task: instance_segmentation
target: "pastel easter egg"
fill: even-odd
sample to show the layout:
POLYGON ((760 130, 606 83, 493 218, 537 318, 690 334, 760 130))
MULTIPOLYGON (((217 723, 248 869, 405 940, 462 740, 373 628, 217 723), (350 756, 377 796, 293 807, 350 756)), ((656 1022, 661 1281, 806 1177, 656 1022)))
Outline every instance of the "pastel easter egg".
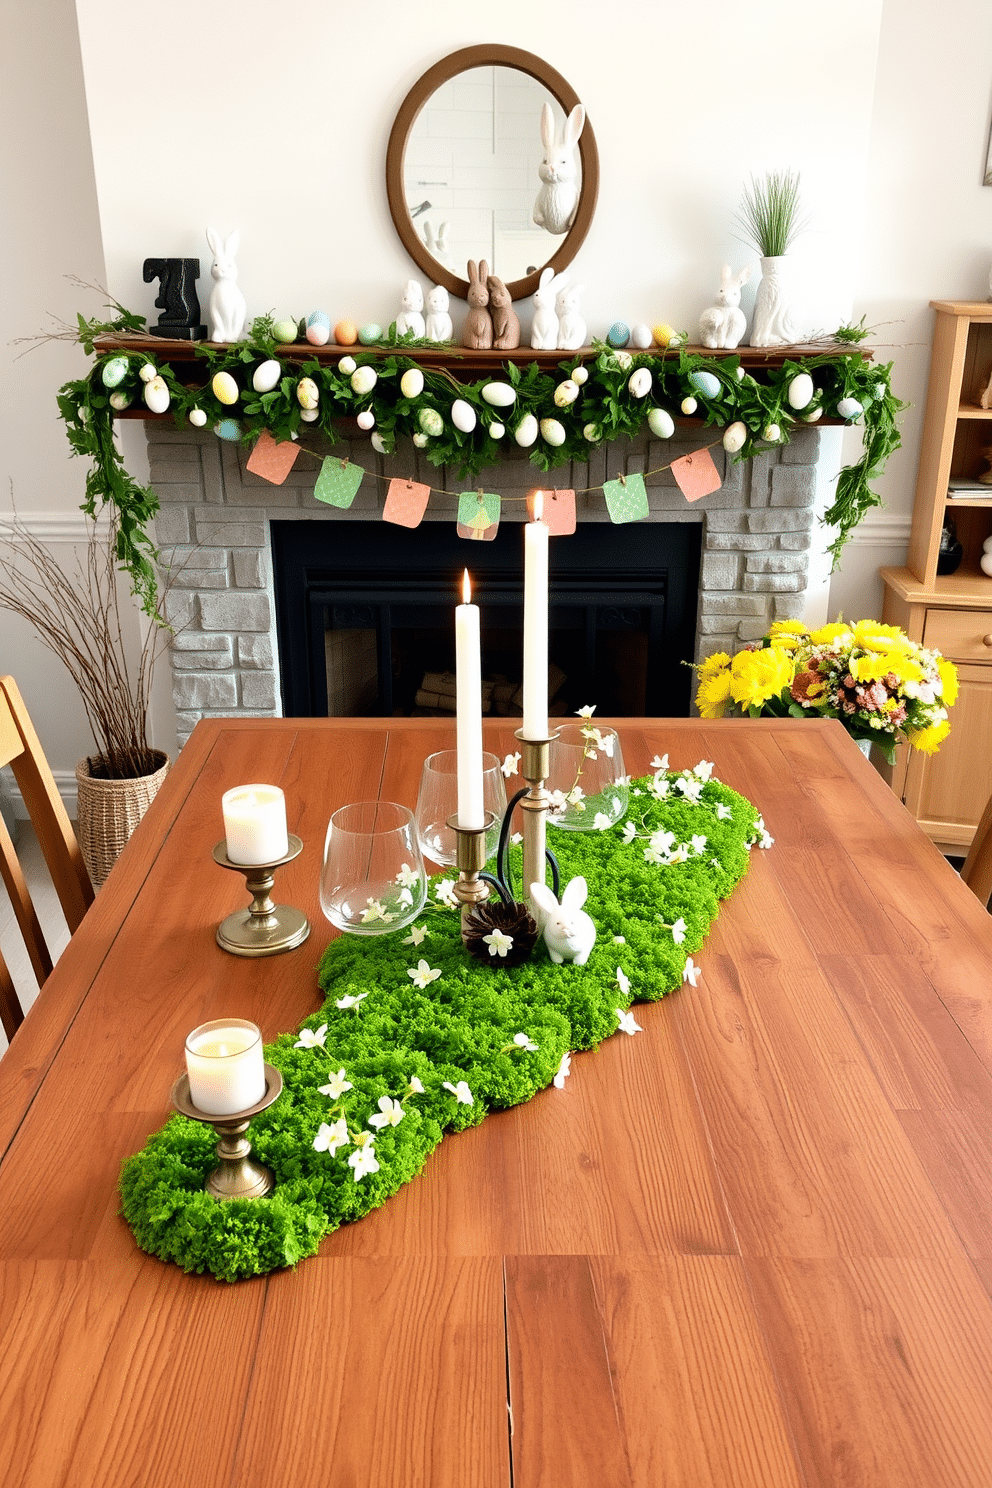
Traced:
POLYGON ((299 380, 296 389, 296 395, 298 403, 303 410, 316 410, 319 402, 320 392, 312 378, 304 377, 299 380))
POLYGON ((633 397, 642 398, 649 392, 652 384, 652 375, 649 369, 645 367, 639 367, 633 372, 628 380, 628 387, 633 397))
POLYGON ((622 371, 626 371, 631 368, 633 361, 632 355, 626 351, 621 349, 615 351, 612 356, 612 365, 622 371))
POLYGON ((204 427, 207 421, 207 416, 204 410, 198 407, 194 407, 188 414, 189 423, 198 428, 204 427))
POLYGON ((626 347, 630 340, 630 329, 623 321, 617 321, 612 324, 608 330, 606 340, 611 347, 618 348, 626 347))
POLYGON ((139 370, 139 376, 142 381, 148 383, 158 375, 157 369, 152 362, 145 362, 139 370))
POLYGON ((521 420, 514 432, 515 440, 519 447, 527 448, 534 444, 539 432, 539 426, 536 417, 528 412, 521 420))
POLYGON ((781 431, 779 425, 773 422, 768 424, 763 431, 763 439, 771 443, 778 442, 781 437, 781 431))
POLYGON ((160 414, 166 412, 171 400, 169 390, 164 380, 160 376, 156 376, 145 384, 143 394, 145 403, 152 413, 160 414))
POLYGON ((501 439, 506 433, 505 427, 501 422, 493 421, 489 426, 489 433, 494 440, 501 439))
POLYGON ((668 439, 674 434, 675 426, 673 418, 665 409, 655 407, 650 410, 647 421, 651 432, 658 438, 668 439))
POLYGON ((992 578, 992 553, 983 552, 979 560, 979 564, 983 572, 992 578))
POLYGON ((383 333, 382 327, 376 323, 370 323, 361 327, 358 332, 358 340, 363 345, 373 345, 382 339, 383 333))
POLYGON ((122 411, 130 406, 132 400, 130 395, 125 391, 119 389, 112 392, 109 397, 109 401, 112 408, 116 411, 122 411))
POLYGON ((723 435, 722 441, 724 449, 730 453, 735 453, 741 449, 746 441, 747 435, 747 429, 743 422, 737 421, 728 426, 723 435))
POLYGON ((394 453, 394 448, 377 430, 371 434, 371 445, 379 454, 386 455, 390 455, 394 453))
POLYGON ((436 409, 426 408, 420 411, 418 418, 421 430, 426 436, 437 437, 442 434, 444 426, 442 416, 436 409))
POLYGON ((554 447, 559 447, 565 442, 566 432, 563 426, 557 419, 545 418, 540 421, 540 433, 545 442, 554 447))
POLYGON ((238 422, 233 419, 227 418, 219 421, 213 429, 218 438, 230 442, 237 442, 241 436, 241 431, 238 422))
POLYGON ((360 366, 353 372, 350 379, 352 389, 358 396, 363 396, 372 391, 378 379, 378 375, 372 366, 360 366))
POLYGON ((260 364, 255 370, 252 377, 253 390, 261 394, 271 391, 278 383, 282 375, 282 366, 276 359, 268 359, 260 364))
POLYGON ((988 536, 983 543, 983 551, 987 553, 992 551, 992 536, 988 536))
POLYGON ((118 386, 126 375, 128 370, 128 360, 124 357, 113 357, 104 363, 101 369, 101 380, 105 388, 112 389, 118 386))
POLYGON ((357 415, 357 426, 364 431, 371 430, 375 424, 375 414, 370 410, 364 410, 357 415))
POLYGON ((652 333, 650 328, 644 323, 637 323, 631 329, 630 340, 632 345, 641 350, 646 350, 651 346, 652 340, 652 333))
POLYGON ((803 417, 805 422, 816 422, 822 417, 823 411, 822 405, 818 405, 810 409, 804 413, 803 417))
POLYGON ((273 324, 272 333, 273 339, 279 344, 291 344, 296 341, 298 332, 297 322, 291 319, 280 319, 273 324))
POLYGON ((704 396, 712 398, 718 396, 720 389, 720 381, 713 373, 705 371, 695 371, 690 374, 689 380, 693 387, 704 396))
POLYGON ((356 370, 357 364, 354 358, 350 355, 346 355, 339 360, 338 367, 342 374, 349 376, 356 370))
POLYGON ((346 319, 338 322, 334 328, 334 340, 339 345, 354 345, 359 339, 359 330, 355 323, 346 319))
POLYGON ((458 399, 452 404, 451 413, 452 421, 457 429, 465 433, 470 433, 476 428, 477 416, 475 409, 466 400, 458 399))
POLYGON ((667 347, 673 343, 677 344, 676 338, 677 334, 672 326, 666 323, 658 323, 652 329, 652 335, 656 344, 662 347, 667 347))
POLYGON ((317 421, 319 417, 319 408, 316 407, 312 408, 304 408, 301 412, 301 420, 308 423, 317 421))
POLYGON ((239 397, 239 388, 233 376, 229 372, 223 371, 218 373, 213 377, 211 385, 214 396, 223 404, 229 406, 237 402, 239 397))
POLYGON ((571 380, 581 387, 588 381, 589 374, 588 369, 584 366, 578 366, 571 372, 571 380))
POLYGON ((843 419, 853 420, 860 416, 863 412, 863 406, 860 401, 853 397, 845 397, 838 402, 837 407, 837 412, 843 419))
POLYGON ((554 403, 562 409, 574 403, 579 394, 579 386, 573 378, 567 378, 557 386, 554 393, 554 403))
POLYGON ((787 399, 791 408, 797 411, 805 409, 811 401, 814 395, 814 386, 812 377, 807 373, 800 373, 790 380, 787 390, 787 399))
POLYGON ((422 432, 415 432, 412 437, 412 441, 415 447, 420 448, 424 448, 428 443, 428 436, 422 432))
POLYGON ((418 397, 423 390, 424 384, 424 377, 422 372, 417 366, 406 370, 402 375, 400 381, 400 391, 405 398, 412 399, 418 397))
POLYGON ((307 316, 305 333, 307 342, 313 345, 321 346, 328 343, 331 330, 329 316, 323 310, 314 310, 307 316))
POLYGON ((693 415, 697 411, 698 405, 697 401, 693 396, 688 396, 681 401, 681 411, 684 415, 689 416, 693 415))
POLYGON ((602 436, 602 430, 600 425, 591 422, 584 425, 583 430, 583 437, 589 442, 597 442, 602 436))
POLYGON ((484 385, 482 389, 482 396, 486 402, 495 407, 511 407, 516 399, 516 392, 510 384, 504 382, 494 381, 484 385))

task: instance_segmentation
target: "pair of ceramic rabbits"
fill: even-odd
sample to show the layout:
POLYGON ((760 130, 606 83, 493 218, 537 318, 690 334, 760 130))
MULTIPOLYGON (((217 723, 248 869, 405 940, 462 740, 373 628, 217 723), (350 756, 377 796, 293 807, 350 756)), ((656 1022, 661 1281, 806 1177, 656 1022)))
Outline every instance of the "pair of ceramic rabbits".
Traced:
MULTIPOLYGON (((470 349, 513 349, 520 345, 520 322, 511 302, 509 293, 502 281, 490 273, 486 261, 470 261, 467 266, 469 281, 468 299, 469 309, 463 329, 463 345, 470 349)), ((548 266, 541 272, 538 288, 532 297, 533 313, 530 344, 533 349, 577 349, 585 343, 586 325, 577 307, 585 286, 569 284, 567 275, 555 275, 554 270, 548 266)))

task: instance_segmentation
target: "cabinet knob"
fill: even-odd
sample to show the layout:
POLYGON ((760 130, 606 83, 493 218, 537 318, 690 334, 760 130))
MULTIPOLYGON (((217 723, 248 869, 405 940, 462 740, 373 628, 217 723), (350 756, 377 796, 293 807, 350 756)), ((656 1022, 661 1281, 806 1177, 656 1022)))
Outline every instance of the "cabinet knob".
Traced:
POLYGON ((983 638, 983 644, 987 647, 992 648, 992 633, 986 634, 983 638))

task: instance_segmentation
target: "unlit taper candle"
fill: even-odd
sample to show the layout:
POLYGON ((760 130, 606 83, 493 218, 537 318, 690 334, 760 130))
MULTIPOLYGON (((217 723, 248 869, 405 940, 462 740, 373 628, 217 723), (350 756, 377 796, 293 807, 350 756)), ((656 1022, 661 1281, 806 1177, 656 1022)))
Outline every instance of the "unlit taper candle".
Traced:
POLYGON ((523 738, 530 740, 542 740, 548 738, 548 581, 549 527, 542 519, 544 493, 537 491, 532 494, 531 514, 533 519, 524 526, 524 617, 523 640, 523 738))
POLYGON ((482 705, 480 619, 478 606, 471 603, 471 587, 467 569, 463 581, 463 603, 455 609, 457 705, 457 809, 458 825, 463 828, 478 829, 484 826, 484 809, 482 752, 482 705))

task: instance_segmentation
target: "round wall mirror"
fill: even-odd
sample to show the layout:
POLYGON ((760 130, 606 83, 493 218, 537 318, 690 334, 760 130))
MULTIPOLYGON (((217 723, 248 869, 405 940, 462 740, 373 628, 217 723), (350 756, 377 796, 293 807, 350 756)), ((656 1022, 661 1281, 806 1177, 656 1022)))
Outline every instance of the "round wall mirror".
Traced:
POLYGON ((598 195, 598 155, 591 125, 586 117, 574 149, 568 146, 567 120, 581 100, 562 76, 533 54, 508 46, 482 45, 456 51, 427 71, 410 90, 394 121, 387 149, 386 182, 391 215, 401 241, 424 274, 463 300, 468 294, 467 261, 485 259, 516 301, 533 293, 545 265, 558 272, 571 262, 588 232, 598 195), (538 171, 547 149, 541 118, 546 104, 551 110, 556 144, 564 142, 567 190, 574 185, 577 198, 573 212, 557 220, 538 205, 543 183, 538 171), (535 209, 553 229, 535 222, 535 209))

